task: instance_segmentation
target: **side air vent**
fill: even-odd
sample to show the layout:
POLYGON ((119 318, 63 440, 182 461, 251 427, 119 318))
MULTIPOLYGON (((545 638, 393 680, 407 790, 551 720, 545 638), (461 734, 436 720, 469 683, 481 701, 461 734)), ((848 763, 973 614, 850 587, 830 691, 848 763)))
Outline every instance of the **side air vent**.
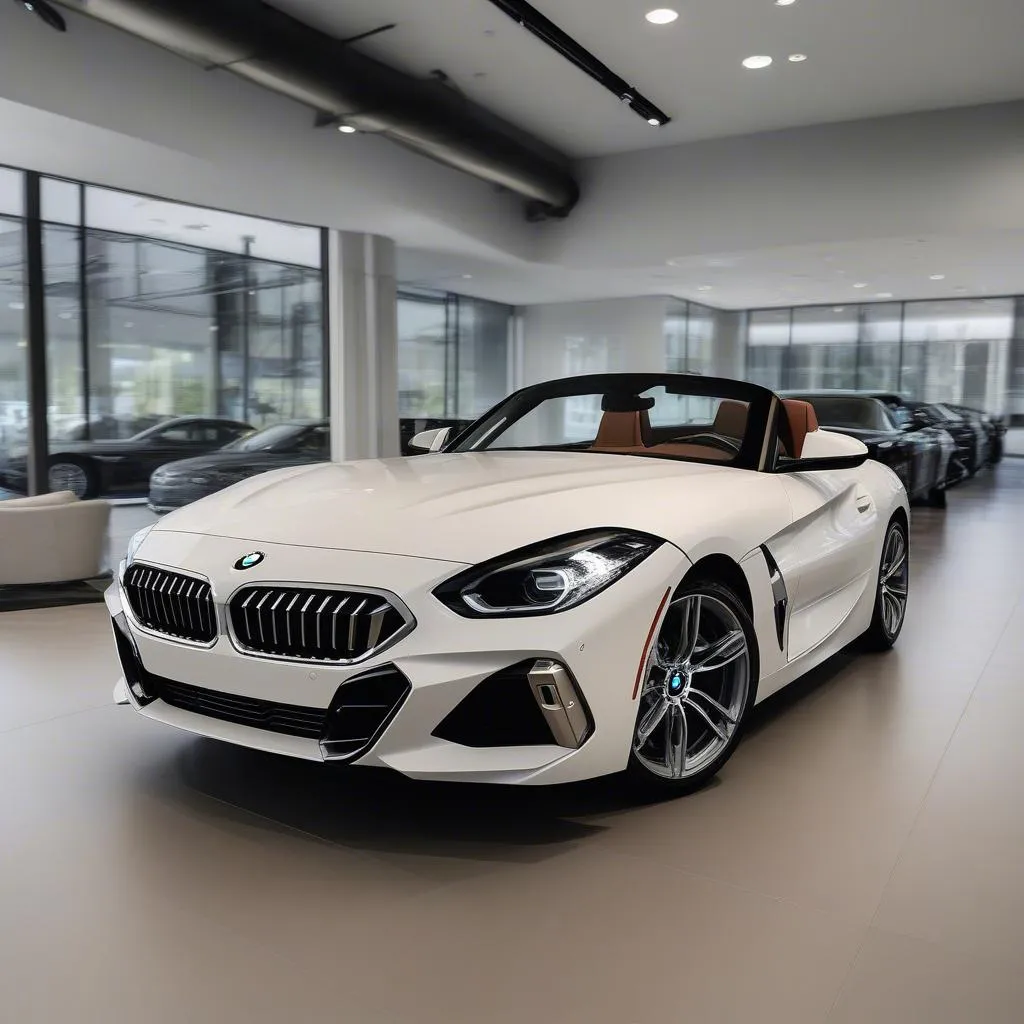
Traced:
POLYGON ((321 740, 321 750, 327 760, 351 760, 368 750, 379 737, 401 706, 411 689, 411 685, 404 675, 393 666, 389 665, 350 680, 340 686, 327 713, 326 724, 321 740))
POLYGON ((210 584, 205 580, 135 562, 127 571, 124 580, 124 589, 131 609, 136 619, 150 630, 197 643, 210 643, 217 637, 217 617, 212 598, 210 584))
POLYGON ((774 605, 774 616, 778 642, 780 650, 784 649, 785 628, 788 603, 788 592, 780 569, 767 546, 761 544, 761 549, 764 556, 769 573, 774 605))
POLYGON ((268 585, 255 585, 236 592, 229 603, 230 621, 237 644, 243 651, 286 659, 345 663, 363 659, 381 649, 411 627, 411 621, 386 597, 378 593, 268 585))

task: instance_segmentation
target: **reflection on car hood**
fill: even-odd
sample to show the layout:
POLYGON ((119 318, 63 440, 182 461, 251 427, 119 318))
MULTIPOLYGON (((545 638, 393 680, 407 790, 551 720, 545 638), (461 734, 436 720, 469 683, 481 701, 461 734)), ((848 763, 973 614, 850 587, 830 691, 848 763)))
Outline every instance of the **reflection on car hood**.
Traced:
POLYGON ((227 536, 249 541, 392 553, 459 561, 476 562, 537 541, 590 527, 626 527, 680 542, 728 529, 723 511, 773 506, 780 493, 774 476, 726 467, 622 455, 556 452, 450 453, 446 454, 310 466, 253 477, 167 516, 156 530, 227 536))

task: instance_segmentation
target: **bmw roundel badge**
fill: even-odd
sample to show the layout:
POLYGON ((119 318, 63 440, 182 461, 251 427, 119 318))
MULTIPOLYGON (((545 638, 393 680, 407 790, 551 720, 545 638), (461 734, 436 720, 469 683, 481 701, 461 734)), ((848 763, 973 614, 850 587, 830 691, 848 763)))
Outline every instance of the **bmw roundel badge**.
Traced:
POLYGON ((234 567, 237 570, 244 570, 249 569, 259 564, 264 560, 265 556, 263 552, 256 551, 245 555, 235 562, 234 567))

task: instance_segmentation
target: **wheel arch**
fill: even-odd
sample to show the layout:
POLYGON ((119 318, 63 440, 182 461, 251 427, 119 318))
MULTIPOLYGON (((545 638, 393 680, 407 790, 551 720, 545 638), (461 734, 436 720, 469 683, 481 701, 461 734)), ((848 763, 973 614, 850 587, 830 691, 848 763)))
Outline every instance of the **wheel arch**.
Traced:
POLYGON ((743 604, 748 614, 754 619, 754 610, 752 594, 746 574, 740 564, 727 554, 721 553, 711 553, 704 556, 694 563, 684 576, 681 585, 696 579, 710 579, 727 585, 734 591, 743 604))

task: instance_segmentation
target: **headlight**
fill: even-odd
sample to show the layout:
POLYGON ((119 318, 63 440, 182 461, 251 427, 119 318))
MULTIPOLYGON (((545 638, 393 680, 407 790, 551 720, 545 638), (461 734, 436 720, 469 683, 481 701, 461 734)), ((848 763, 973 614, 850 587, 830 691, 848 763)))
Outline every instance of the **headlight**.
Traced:
POLYGON ((124 564, 125 569, 131 566, 140 547, 150 532, 156 524, 152 524, 135 533, 130 539, 124 564))
POLYGON ((656 550, 664 542, 652 536, 620 530, 603 529, 579 533, 522 549, 462 572, 435 589, 434 595, 453 611, 465 617, 510 617, 548 614, 577 606, 611 585, 656 550))

